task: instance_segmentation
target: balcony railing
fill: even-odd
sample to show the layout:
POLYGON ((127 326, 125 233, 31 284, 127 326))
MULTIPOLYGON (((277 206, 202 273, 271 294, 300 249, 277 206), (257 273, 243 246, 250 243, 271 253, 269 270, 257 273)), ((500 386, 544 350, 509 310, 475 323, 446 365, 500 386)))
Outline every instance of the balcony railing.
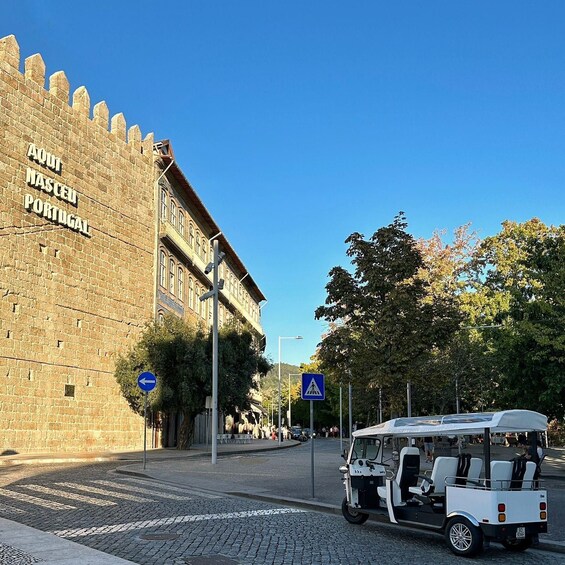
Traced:
MULTIPOLYGON (((161 220, 159 224, 159 238, 166 239, 176 248, 178 253, 184 257, 185 261, 192 264, 203 276, 207 278, 211 287, 213 283, 212 274, 206 275, 204 272, 207 265, 201 257, 190 247, 188 243, 169 222, 161 220)), ((235 306, 237 310, 245 319, 260 335, 264 335, 262 327, 251 315, 244 307, 243 303, 225 286, 220 292, 226 301, 235 306)))

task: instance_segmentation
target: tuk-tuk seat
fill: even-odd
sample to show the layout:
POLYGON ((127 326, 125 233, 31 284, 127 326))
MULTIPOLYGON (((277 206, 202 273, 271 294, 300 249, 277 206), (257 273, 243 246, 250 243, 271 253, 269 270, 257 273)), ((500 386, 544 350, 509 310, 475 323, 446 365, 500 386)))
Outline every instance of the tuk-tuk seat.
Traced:
POLYGON ((536 463, 532 461, 527 461, 526 468, 522 483, 522 490, 534 490, 534 480, 537 467, 536 463))
POLYGON ((469 454, 460 454, 456 477, 448 477, 446 482, 450 486, 460 486, 464 487, 473 485, 478 486, 482 485, 479 479, 482 470, 483 462, 481 458, 473 457, 469 454))
MULTIPOLYGON (((398 505, 405 504, 408 499, 413 498, 409 489, 417 484, 420 462, 420 452, 418 447, 403 447, 400 453, 399 466, 395 479, 392 481, 393 499, 393 504, 398 505)), ((386 486, 378 486, 377 491, 380 498, 386 500, 387 496, 387 490, 386 486)))
POLYGON ((483 463, 483 459, 476 457, 472 457, 470 461, 470 465, 467 478, 467 484, 477 484, 479 481, 480 475, 482 471, 483 463))
POLYGON ((512 476, 513 461, 499 461, 491 461, 490 483, 487 482, 486 486, 492 490, 505 490, 509 489, 512 476))
POLYGON ((457 471, 458 459, 454 457, 447 457, 440 456, 435 459, 431 475, 428 477, 419 475, 423 482, 418 486, 413 486, 409 489, 412 494, 428 496, 432 495, 441 496, 445 495, 446 478, 455 476, 457 471))

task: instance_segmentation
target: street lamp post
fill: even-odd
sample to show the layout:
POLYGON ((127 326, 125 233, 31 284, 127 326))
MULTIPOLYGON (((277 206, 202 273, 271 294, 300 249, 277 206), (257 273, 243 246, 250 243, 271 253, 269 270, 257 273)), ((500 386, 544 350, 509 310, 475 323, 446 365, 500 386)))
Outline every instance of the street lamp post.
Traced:
POLYGON ((278 442, 280 445, 282 441, 281 416, 281 340, 286 339, 303 339, 302 336, 279 336, 278 339, 278 442))
POLYGON ((212 454, 211 461, 212 465, 217 463, 217 446, 218 424, 218 305, 219 291, 223 289, 224 281, 219 278, 219 266, 223 260, 225 254, 219 251, 219 246, 217 238, 222 233, 220 232, 210 239, 213 243, 213 261, 208 264, 204 271, 206 275, 212 273, 212 280, 213 284, 211 290, 201 296, 199 301, 204 301, 211 297, 213 300, 213 309, 212 376, 212 411, 211 434, 212 454))

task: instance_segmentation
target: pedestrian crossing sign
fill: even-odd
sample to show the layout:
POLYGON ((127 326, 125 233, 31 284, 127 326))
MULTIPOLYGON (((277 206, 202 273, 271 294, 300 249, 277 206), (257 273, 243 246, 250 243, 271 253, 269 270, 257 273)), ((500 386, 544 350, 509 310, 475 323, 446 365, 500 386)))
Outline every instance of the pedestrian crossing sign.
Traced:
POLYGON ((322 374, 303 373, 302 376, 301 399, 306 400, 325 400, 325 396, 324 375, 322 374))

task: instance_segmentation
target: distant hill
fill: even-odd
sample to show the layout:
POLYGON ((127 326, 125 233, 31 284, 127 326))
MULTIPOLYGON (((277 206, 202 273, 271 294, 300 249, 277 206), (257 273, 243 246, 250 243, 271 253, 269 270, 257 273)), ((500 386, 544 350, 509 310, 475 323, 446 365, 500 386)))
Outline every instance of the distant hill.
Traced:
MULTIPOLYGON (((279 367, 278 363, 274 363, 273 367, 261 381, 261 386, 264 388, 271 388, 278 387, 279 367)), ((297 366, 284 363, 281 362, 281 383, 288 383, 288 377, 289 373, 294 375, 303 373, 299 366, 297 366)))

